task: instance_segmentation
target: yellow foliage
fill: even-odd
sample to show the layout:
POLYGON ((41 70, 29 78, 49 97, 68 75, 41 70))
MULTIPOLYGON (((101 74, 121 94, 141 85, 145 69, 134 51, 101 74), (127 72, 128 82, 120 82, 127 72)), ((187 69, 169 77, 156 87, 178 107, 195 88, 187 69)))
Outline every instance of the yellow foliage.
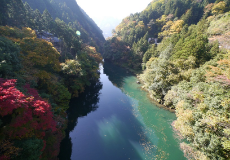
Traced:
POLYGON ((25 67, 30 66, 30 67, 35 66, 42 67, 44 70, 47 66, 49 69, 53 69, 53 71, 59 72, 61 69, 59 61, 59 52, 57 52, 56 48, 55 50, 51 43, 41 39, 33 38, 27 38, 27 37, 20 41, 20 46, 22 50, 21 49, 22 56, 24 60, 23 62, 25 67))
POLYGON ((136 24, 135 28, 140 27, 144 27, 145 26, 143 22, 144 21, 139 21, 137 25, 136 24))
POLYGON ((158 58, 153 57, 152 56, 146 64, 146 68, 149 69, 151 68, 151 65, 154 60, 158 58))
POLYGON ((170 27, 175 23, 173 21, 169 21, 166 23, 167 24, 162 27, 162 31, 166 30, 170 30, 170 27))
POLYGON ((207 110, 207 105, 205 103, 201 103, 197 105, 197 109, 198 109, 203 112, 205 111, 206 108, 207 110))
POLYGON ((202 102, 204 101, 204 96, 201 92, 193 91, 192 93, 193 99, 197 101, 202 102))
POLYGON ((27 37, 32 37, 30 38, 34 37, 35 39, 36 35, 35 31, 30 28, 25 27, 21 29, 20 29, 16 27, 4 26, 0 26, 0 35, 8 37, 20 38, 27 37))
POLYGON ((220 2, 214 5, 212 9, 212 13, 218 15, 216 14, 220 14, 224 13, 224 12, 226 8, 226 3, 223 1, 220 2))
POLYGON ((31 81, 38 82, 39 79, 42 83, 42 84, 46 84, 48 86, 53 82, 57 83, 56 79, 58 78, 53 74, 58 72, 61 71, 61 68, 59 60, 60 55, 58 51, 53 47, 52 43, 46 41, 41 39, 36 38, 36 34, 35 31, 30 28, 26 28, 26 27, 21 29, 14 27, 4 26, 6 27, 0 26, 0 34, 4 36, 14 42, 19 44, 20 48, 20 53, 21 55, 23 68, 19 71, 20 73, 26 81, 31 81))
POLYGON ((179 130, 182 135, 187 136, 194 136, 194 134, 193 130, 189 124, 190 122, 194 120, 193 117, 192 110, 186 109, 185 111, 184 108, 184 103, 185 103, 184 101, 180 101, 180 103, 179 101, 176 107, 176 114, 178 118, 177 119, 174 124, 174 127, 178 130, 179 130))
POLYGON ((165 2, 165 0, 157 0, 159 1, 152 2, 151 5, 150 5, 144 10, 147 11, 148 11, 152 9, 153 11, 157 6, 157 4, 164 4, 165 2))
POLYGON ((159 33, 159 36, 163 36, 163 37, 167 36, 166 37, 176 33, 178 33, 182 30, 184 22, 183 20, 178 20, 174 22, 173 21, 169 21, 162 27, 162 31, 164 32, 159 33))
POLYGON ((166 15, 162 15, 161 18, 156 19, 156 23, 161 24, 161 25, 165 23, 167 20, 167 16, 166 15))
POLYGON ((36 37, 36 33, 34 29, 33 31, 32 29, 27 27, 23 27, 22 29, 22 33, 23 32, 25 37, 31 37, 35 38, 36 37))
POLYGON ((181 30, 183 26, 184 22, 183 20, 178 20, 174 22, 174 23, 170 28, 171 31, 175 33, 179 33, 181 30))

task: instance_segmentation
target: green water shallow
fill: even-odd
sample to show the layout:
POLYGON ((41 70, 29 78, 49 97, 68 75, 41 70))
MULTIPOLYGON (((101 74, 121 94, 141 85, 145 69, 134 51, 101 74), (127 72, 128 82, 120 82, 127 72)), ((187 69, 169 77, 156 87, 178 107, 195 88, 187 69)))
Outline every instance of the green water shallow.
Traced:
POLYGON ((133 114, 143 127, 144 135, 142 135, 142 144, 145 150, 145 152, 142 157, 144 159, 184 159, 181 150, 179 150, 179 141, 175 138, 176 136, 172 128, 171 123, 176 119, 175 114, 158 107, 151 102, 148 97, 146 92, 140 89, 140 85, 136 84, 137 79, 133 76, 124 79, 124 84, 122 90, 130 99, 130 103, 132 104, 133 110, 132 109, 133 114))
POLYGON ((85 93, 78 98, 71 101, 68 113, 69 124, 66 132, 66 136, 61 145, 61 151, 59 156, 60 160, 66 160, 70 159, 75 160, 124 160, 128 159, 137 160, 165 159, 172 160, 181 160, 185 159, 182 152, 179 147, 179 143, 180 143, 172 129, 171 123, 176 119, 175 114, 158 107, 149 100, 146 92, 140 89, 141 85, 136 83, 137 78, 124 69, 106 62, 101 69, 100 81, 87 89, 85 93))

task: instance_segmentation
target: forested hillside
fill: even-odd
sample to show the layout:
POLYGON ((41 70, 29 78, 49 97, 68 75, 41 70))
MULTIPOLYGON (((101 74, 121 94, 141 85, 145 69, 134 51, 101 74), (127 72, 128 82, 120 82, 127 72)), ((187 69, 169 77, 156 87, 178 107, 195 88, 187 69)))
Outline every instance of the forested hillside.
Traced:
POLYGON ((105 40, 100 29, 92 19, 80 8, 75 0, 64 0, 66 1, 60 0, 38 0, 40 1, 34 0, 23 0, 23 2, 27 2, 31 7, 34 10, 38 9, 42 14, 46 8, 47 9, 54 20, 55 19, 57 18, 62 20, 71 27, 81 32, 81 38, 85 44, 86 43, 87 43, 94 47, 99 46, 98 51, 100 48, 100 52, 102 52, 102 48, 101 48, 105 40))
POLYGON ((105 51, 103 56, 106 61, 111 61, 124 67, 136 70, 143 70, 143 72, 139 77, 143 83, 143 88, 149 91, 150 96, 155 100, 164 105, 170 108, 175 109, 177 118, 173 125, 180 135, 188 141, 181 143, 181 147, 188 159, 230 159, 230 77, 229 73, 230 61, 230 45, 229 41, 230 35, 229 29, 230 23, 230 0, 210 0, 154 0, 149 4, 145 10, 140 13, 133 14, 126 18, 117 26, 113 32, 113 37, 106 41, 104 47, 105 51), (159 42, 155 45, 155 38, 159 42))
POLYGON ((85 90, 83 89, 93 81, 97 81, 99 77, 98 71, 99 67, 99 63, 102 63, 102 58, 100 53, 104 39, 100 29, 96 25, 79 7, 75 1, 65 0, 60 1, 56 0, 48 1, 24 1, 24 3, 20 0, 2 0, 0 8, 0 160, 13 159, 21 160, 28 159, 48 159, 46 160, 56 159, 59 153, 60 143, 64 136, 64 131, 66 127, 66 111, 68 108, 71 97, 76 97, 85 90))

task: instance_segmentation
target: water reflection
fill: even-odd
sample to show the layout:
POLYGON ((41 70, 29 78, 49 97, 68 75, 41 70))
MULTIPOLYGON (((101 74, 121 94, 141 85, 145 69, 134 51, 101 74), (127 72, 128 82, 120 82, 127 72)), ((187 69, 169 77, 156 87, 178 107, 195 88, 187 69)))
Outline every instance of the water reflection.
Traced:
POLYGON ((133 76, 133 74, 125 69, 125 68, 120 67, 111 63, 112 62, 106 61, 105 61, 103 66, 104 70, 104 74, 106 74, 111 82, 116 86, 119 88, 121 88, 123 85, 125 76, 126 77, 133 76))
POLYGON ((136 84, 136 78, 124 69, 107 62, 104 63, 104 69, 101 68, 100 82, 91 86, 78 98, 71 101, 70 108, 68 111, 68 116, 69 122, 65 140, 62 142, 61 147, 60 160, 112 160, 129 160, 127 159, 138 160, 165 159, 173 159, 183 160, 183 153, 178 149, 179 147, 172 134, 172 130, 170 124, 175 119, 175 115, 171 113, 153 106, 153 105, 148 99, 145 92, 139 89, 140 85, 136 84), (96 110, 96 111, 89 115, 89 113, 96 110))
POLYGON ((59 159, 65 160, 69 160, 71 159, 72 151, 72 145, 71 138, 69 135, 70 132, 74 130, 75 126, 77 125, 78 119, 79 117, 83 117, 88 115, 89 113, 97 110, 98 106, 100 91, 102 88, 102 84, 99 80, 98 82, 93 82, 91 85, 91 86, 85 88, 85 92, 79 95, 79 97, 75 98, 70 101, 70 107, 67 111, 68 119, 68 126, 66 130, 66 136, 61 143, 60 151, 59 155, 59 159))
POLYGON ((134 141, 130 141, 134 149, 135 147, 136 152, 140 155, 141 159, 181 159, 181 160, 185 159, 182 152, 179 148, 179 142, 174 136, 171 125, 172 121, 175 120, 175 115, 169 112, 159 108, 155 106, 150 101, 147 96, 146 92, 140 90, 140 85, 136 84, 136 79, 131 73, 127 73, 125 69, 108 62, 104 64, 104 71, 109 78, 112 83, 121 89, 123 93, 124 93, 129 97, 130 103, 132 106, 132 113, 140 123, 140 126, 142 126, 142 131, 138 133, 140 137, 139 144, 134 141))

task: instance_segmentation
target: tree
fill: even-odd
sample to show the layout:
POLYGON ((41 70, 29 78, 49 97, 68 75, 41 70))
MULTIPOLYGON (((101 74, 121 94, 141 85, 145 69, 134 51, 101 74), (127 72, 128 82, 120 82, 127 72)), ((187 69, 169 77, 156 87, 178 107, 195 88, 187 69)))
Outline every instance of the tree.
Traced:
POLYGON ((34 11, 33 10, 27 2, 25 2, 24 5, 26 16, 26 23, 27 27, 34 28, 35 28, 34 19, 34 11))
MULTIPOLYGON (((10 141, 14 141, 18 139, 26 139, 34 137, 38 139, 44 139, 47 131, 51 131, 53 134, 56 130, 56 123, 53 118, 53 114, 51 110, 51 106, 47 102, 40 98, 37 91, 31 88, 28 84, 23 87, 27 92, 27 96, 15 88, 16 79, 12 79, 9 80, 0 78, 0 92, 1 90, 0 99, 0 111, 1 119, 5 125, 3 129, 1 126, 1 130, 0 134, 3 139, 0 140, 0 144, 2 140, 10 141), (11 121, 6 120, 10 117, 11 121)), ((41 141, 35 143, 40 143, 39 147, 34 147, 41 150, 43 148, 45 148, 45 144, 41 141)), ((2 152, 0 153, 6 156, 10 156, 5 154, 7 153, 2 152)), ((42 153, 38 151, 37 157, 42 153)), ((26 147, 32 147, 31 145, 26 147)), ((11 157, 6 157, 9 158, 11 157)))
POLYGON ((44 29, 47 31, 54 32, 54 29, 55 25, 53 19, 47 9, 45 9, 42 15, 43 23, 44 24, 42 24, 44 29))
POLYGON ((8 25, 20 27, 24 26, 26 24, 25 19, 26 15, 24 6, 21 0, 10 0, 9 3, 8 12, 9 18, 8 25))
POLYGON ((16 78, 16 73, 14 73, 18 71, 22 68, 20 54, 20 49, 18 45, 14 43, 10 40, 4 37, 1 37, 0 35, 0 49, 1 47, 0 54, 0 73, 1 77, 8 78, 16 78))
POLYGON ((215 15, 224 13, 224 12, 226 8, 226 3, 223 1, 220 2, 214 5, 212 9, 212 13, 215 14, 215 15))
POLYGON ((7 5, 8 0, 3 0, 1 1, 0 12, 0 25, 6 25, 7 23, 8 13, 7 8, 8 10, 7 5))
POLYGON ((34 17, 35 29, 39 30, 39 31, 43 30, 43 21, 42 16, 39 10, 37 8, 34 12, 34 17))

